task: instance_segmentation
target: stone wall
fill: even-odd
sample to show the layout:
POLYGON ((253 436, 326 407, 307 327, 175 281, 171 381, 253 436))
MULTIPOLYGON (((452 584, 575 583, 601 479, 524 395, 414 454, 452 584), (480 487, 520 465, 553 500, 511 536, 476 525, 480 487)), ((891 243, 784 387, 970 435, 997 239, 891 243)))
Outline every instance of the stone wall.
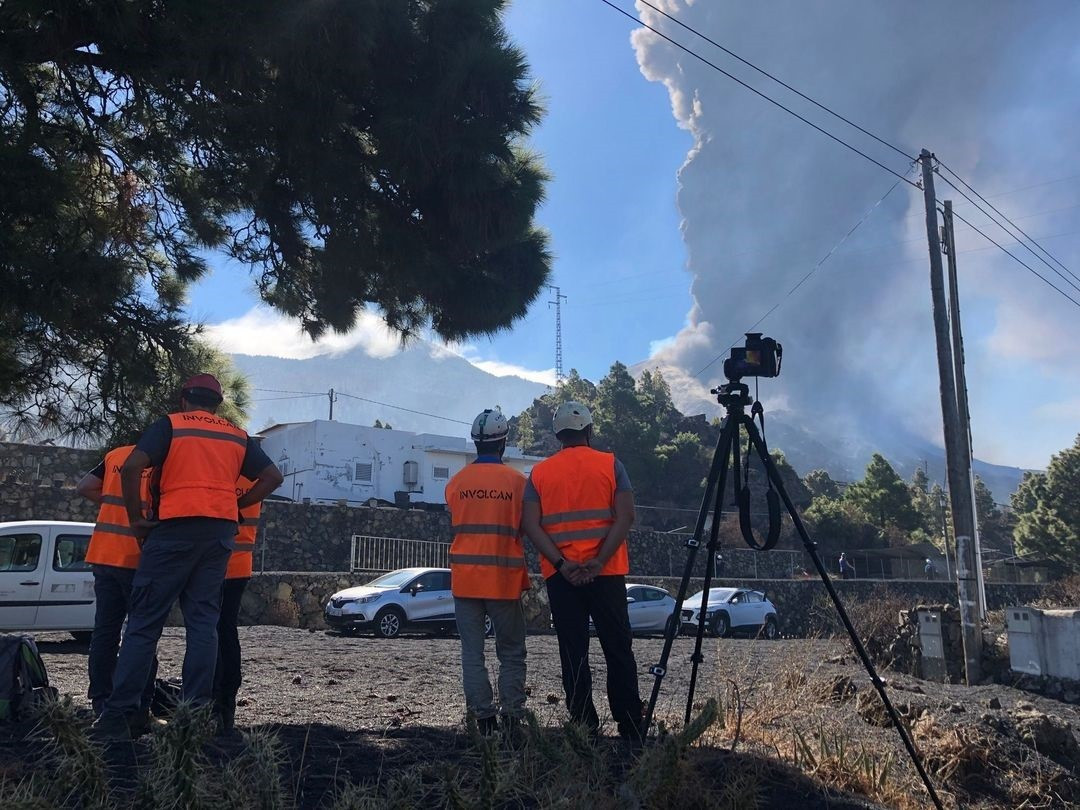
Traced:
MULTIPOLYGON (((250 624, 280 624, 285 626, 320 629, 325 627, 322 610, 331 595, 338 590, 370 581, 376 573, 331 573, 266 572, 253 577, 244 596, 240 621, 250 624)), ((724 587, 749 587, 764 591, 777 608, 783 635, 804 636, 837 631, 831 605, 819 580, 738 580, 724 579, 724 587)), ((919 604, 947 603, 955 598, 955 590, 943 582, 898 581, 885 584, 854 580, 834 583, 857 628, 861 605, 895 599, 911 607, 919 604)), ((1039 597, 1043 586, 991 584, 987 586, 987 599, 991 610, 1011 605, 1029 603, 1039 597)), ((533 588, 525 594, 525 611, 530 630, 541 633, 551 628, 546 592, 541 577, 533 575, 533 588)), ((680 579, 659 577, 633 577, 634 581, 664 587, 674 595, 680 579)), ((689 596, 701 589, 701 580, 691 580, 689 596)))

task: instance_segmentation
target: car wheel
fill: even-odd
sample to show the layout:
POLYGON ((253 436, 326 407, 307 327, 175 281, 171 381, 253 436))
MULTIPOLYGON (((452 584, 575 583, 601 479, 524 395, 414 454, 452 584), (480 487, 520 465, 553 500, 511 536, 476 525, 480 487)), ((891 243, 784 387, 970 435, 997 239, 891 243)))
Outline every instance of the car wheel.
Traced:
POLYGON ((71 634, 76 641, 82 643, 90 643, 92 636, 92 631, 72 631, 71 634))
POLYGON ((485 636, 490 638, 495 636, 495 632, 494 625, 492 620, 490 616, 485 615, 484 624, 484 630, 485 636))
POLYGON ((712 636, 720 638, 727 636, 730 631, 730 621, 726 612, 718 612, 713 618, 710 624, 709 629, 712 636))
POLYGON ((666 622, 664 634, 665 638, 669 636, 674 637, 680 634, 679 633, 681 622, 674 616, 669 616, 666 622))
POLYGON ((768 616, 761 632, 763 637, 770 640, 774 640, 779 638, 779 629, 775 616, 768 616))
POLYGON ((386 639, 392 639, 398 637, 402 630, 404 624, 405 618, 404 614, 398 608, 392 607, 387 607, 380 611, 375 618, 375 632, 376 636, 386 639))

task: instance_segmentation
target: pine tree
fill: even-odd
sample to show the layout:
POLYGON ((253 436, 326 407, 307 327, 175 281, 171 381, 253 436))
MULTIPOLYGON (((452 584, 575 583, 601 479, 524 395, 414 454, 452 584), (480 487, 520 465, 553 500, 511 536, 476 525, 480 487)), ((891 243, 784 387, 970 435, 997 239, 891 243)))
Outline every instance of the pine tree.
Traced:
POLYGON ((919 527, 919 516, 912 504, 911 491, 882 454, 875 453, 867 467, 864 478, 848 487, 844 499, 858 506, 879 529, 893 527, 902 531, 911 531, 919 527))
POLYGON ((1056 561, 1063 569, 1075 572, 1080 570, 1080 435, 1073 446, 1053 456, 1045 473, 1026 473, 1017 492, 1013 494, 1012 502, 1017 521, 1014 536, 1017 552, 1056 561))
POLYGON ((831 499, 836 499, 840 497, 840 489, 838 484, 834 481, 826 470, 822 469, 816 469, 806 474, 803 480, 804 485, 809 491, 813 497, 823 497, 831 499))
POLYGON ((501 23, 502 0, 332 0, 300 4, 287 0, 60 3, 26 0, 0 4, 0 176, 5 179, 0 201, 0 409, 40 427, 86 436, 107 433, 119 414, 143 408, 198 349, 183 309, 185 286, 206 273, 208 253, 217 252, 249 268, 262 300, 298 321, 310 336, 350 329, 367 306, 377 307, 390 327, 408 335, 428 326, 448 340, 496 332, 523 315, 549 273, 548 238, 533 222, 547 179, 538 159, 524 147, 524 139, 542 115, 523 54, 511 44, 501 23), (70 408, 71 396, 87 398, 94 407, 70 408))

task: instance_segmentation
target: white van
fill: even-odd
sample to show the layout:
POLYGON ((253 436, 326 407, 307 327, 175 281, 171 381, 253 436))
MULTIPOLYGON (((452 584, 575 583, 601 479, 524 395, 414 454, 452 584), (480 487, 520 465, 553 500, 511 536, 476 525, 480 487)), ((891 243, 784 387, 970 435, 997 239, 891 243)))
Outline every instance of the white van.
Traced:
POLYGON ((89 639, 94 623, 95 602, 94 581, 90 564, 84 562, 94 523, 54 521, 0 522, 0 631, 69 631, 78 639, 89 639))

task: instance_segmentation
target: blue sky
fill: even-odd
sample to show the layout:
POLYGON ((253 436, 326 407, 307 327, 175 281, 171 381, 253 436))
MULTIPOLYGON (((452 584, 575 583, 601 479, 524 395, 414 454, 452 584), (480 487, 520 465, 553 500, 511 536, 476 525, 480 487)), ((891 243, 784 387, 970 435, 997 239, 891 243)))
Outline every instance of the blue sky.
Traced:
MULTIPOLYGON (((506 26, 529 60, 549 112, 531 140, 554 176, 538 220, 551 232, 555 261, 552 279, 568 297, 563 309, 564 365, 597 380, 616 359, 630 364, 650 358, 664 369, 684 411, 704 411, 719 364, 697 378, 695 374, 783 295, 887 190, 894 179, 671 47, 635 27, 598 0, 519 0, 509 9, 506 26)), ((1080 3, 1050 0, 1032 9, 968 0, 881 5, 854 0, 735 3, 653 0, 687 22, 910 151, 928 146, 1078 273, 1080 269, 1080 162, 1073 137, 1080 124, 1080 49, 1080 3), (937 21, 921 40, 911 26, 922 12, 937 21)), ((871 433, 898 425, 941 443, 920 193, 901 185, 815 275, 762 325, 789 347, 786 373, 771 389, 772 404, 816 416, 825 408, 857 419, 871 433)), ((986 460, 1040 468, 1080 430, 1080 316, 1069 304, 959 224, 961 286, 976 452, 986 460)), ((243 267, 222 265, 190 294, 192 316, 209 324, 226 323, 216 334, 228 349, 300 355, 316 352, 287 326, 251 311, 257 301, 243 267)), ((496 373, 521 369, 547 380, 553 363, 554 315, 543 296, 511 332, 455 348, 475 363, 496 373)), ((369 317, 353 338, 379 357, 393 353, 393 340, 369 317)), ((709 56, 786 103, 802 103, 712 50, 709 56)), ((858 144, 900 172, 905 161, 863 139, 858 144)), ((846 137, 858 137, 804 104, 799 111, 846 137)), ((939 186, 939 197, 957 199, 957 211, 987 226, 952 190, 939 186)), ((1062 285, 1028 254, 1012 250, 1062 285)))
MULTIPOLYGON (((562 313, 565 369, 575 367, 592 380, 604 375, 615 359, 630 363, 647 358, 651 341, 671 335, 682 326, 691 301, 675 200, 677 171, 692 141, 670 116, 665 88, 643 80, 629 42, 632 24, 600 3, 586 0, 522 0, 513 4, 505 21, 512 37, 527 54, 548 112, 530 144, 542 154, 553 179, 538 221, 550 231, 556 259, 551 281, 567 296, 562 313)), ((554 313, 545 294, 515 328, 492 339, 476 339, 468 355, 536 369, 550 369, 554 363, 554 313)), ((257 301, 243 267, 217 264, 213 275, 190 292, 190 313, 208 323, 239 317, 257 301)))

